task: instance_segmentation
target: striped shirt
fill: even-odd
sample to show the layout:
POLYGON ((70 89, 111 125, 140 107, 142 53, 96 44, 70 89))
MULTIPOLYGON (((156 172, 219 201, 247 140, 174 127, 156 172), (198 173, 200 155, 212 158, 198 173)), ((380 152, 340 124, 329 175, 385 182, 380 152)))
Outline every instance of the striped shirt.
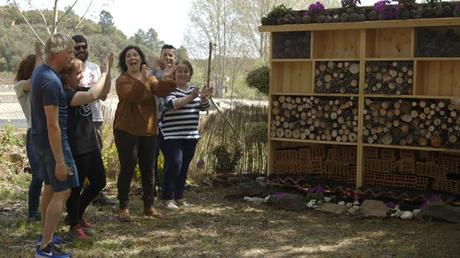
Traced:
POLYGON ((198 130, 199 119, 201 110, 205 110, 210 106, 209 102, 203 104, 198 96, 191 102, 178 109, 174 106, 174 102, 176 99, 185 97, 191 94, 196 87, 190 84, 187 90, 183 90, 178 88, 163 99, 163 111, 160 123, 160 129, 165 140, 172 139, 199 139, 200 137, 198 130))

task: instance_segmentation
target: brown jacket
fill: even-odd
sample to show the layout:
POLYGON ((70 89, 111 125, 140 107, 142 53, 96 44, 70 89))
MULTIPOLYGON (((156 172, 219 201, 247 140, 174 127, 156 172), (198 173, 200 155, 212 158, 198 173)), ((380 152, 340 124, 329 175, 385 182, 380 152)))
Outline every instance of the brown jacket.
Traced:
POLYGON ((156 109, 156 105, 154 95, 161 96, 159 97, 165 96, 175 88, 175 84, 171 81, 167 82, 158 82, 154 76, 149 77, 148 81, 144 84, 139 80, 130 76, 128 73, 123 73, 116 79, 116 89, 119 101, 115 115, 113 128, 124 131, 133 135, 140 136, 152 136, 157 134, 157 129, 158 121, 156 109))

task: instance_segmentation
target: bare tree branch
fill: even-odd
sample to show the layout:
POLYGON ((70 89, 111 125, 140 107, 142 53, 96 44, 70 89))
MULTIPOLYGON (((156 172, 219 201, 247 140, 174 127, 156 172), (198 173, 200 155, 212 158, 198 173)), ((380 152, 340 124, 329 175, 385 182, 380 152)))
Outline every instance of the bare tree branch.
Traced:
POLYGON ((50 36, 52 35, 50 29, 49 31, 49 26, 45 17, 42 11, 35 6, 31 0, 30 3, 33 7, 33 8, 37 10, 41 16, 45 24, 45 26, 47 31, 50 36))
POLYGON ((58 0, 55 0, 53 11, 54 14, 53 17, 52 33, 53 35, 57 33, 57 26, 58 14, 58 10, 57 6, 58 0))
POLYGON ((78 1, 79 0, 75 0, 75 1, 66 11, 57 21, 56 26, 57 27, 64 17, 67 16, 76 4, 78 1))
POLYGON ((13 0, 13 2, 18 11, 18 12, 24 20, 29 28, 35 36, 42 44, 43 45, 45 45, 44 41, 43 41, 31 25, 28 20, 22 12, 17 3, 15 0, 13 0))
POLYGON ((78 23, 73 29, 69 34, 68 32, 69 37, 75 30, 77 30, 81 24, 84 20, 84 18, 90 9, 91 6, 93 2, 93 0, 91 0, 91 1, 83 15, 81 16, 79 21, 78 23))

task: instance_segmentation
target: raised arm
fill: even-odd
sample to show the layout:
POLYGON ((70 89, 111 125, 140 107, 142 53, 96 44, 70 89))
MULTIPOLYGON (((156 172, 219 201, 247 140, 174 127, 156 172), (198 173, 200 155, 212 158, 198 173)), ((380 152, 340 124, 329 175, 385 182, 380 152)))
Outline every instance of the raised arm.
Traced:
POLYGON ((113 62, 113 54, 110 54, 103 66, 102 72, 100 77, 98 81, 91 87, 89 91, 85 92, 86 91, 80 91, 76 92, 70 104, 72 106, 78 106, 88 104, 97 99, 101 98, 101 96, 107 95, 110 90, 111 84, 111 77, 110 72, 113 62))

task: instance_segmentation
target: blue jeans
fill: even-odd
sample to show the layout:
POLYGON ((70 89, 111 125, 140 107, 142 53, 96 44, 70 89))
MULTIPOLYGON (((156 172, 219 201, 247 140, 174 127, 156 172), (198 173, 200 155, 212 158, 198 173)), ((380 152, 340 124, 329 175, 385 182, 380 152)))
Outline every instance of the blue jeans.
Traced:
POLYGON ((28 197, 28 218, 34 218, 38 216, 39 204, 41 191, 43 183, 43 172, 37 152, 31 140, 30 128, 27 132, 26 145, 27 156, 28 158, 31 170, 32 178, 31 182, 29 186, 28 197))
POLYGON ((164 179, 162 193, 162 200, 171 200, 173 199, 178 200, 183 198, 183 196, 189 165, 193 158, 198 140, 194 139, 173 139, 165 140, 160 131, 159 136, 159 140, 160 148, 164 155, 165 162, 164 179))
MULTIPOLYGON (((61 192, 73 188, 78 187, 79 185, 78 173, 75 162, 73 158, 70 146, 66 137, 62 137, 62 149, 64 156, 64 160, 67 165, 70 169, 73 174, 68 176, 67 180, 60 182, 55 176, 55 166, 56 164, 54 158, 53 153, 50 146, 41 146, 35 145, 40 161, 43 171, 43 177, 45 185, 51 185, 53 192, 61 192)), ((32 139, 34 143, 35 142, 33 137, 32 139)))

